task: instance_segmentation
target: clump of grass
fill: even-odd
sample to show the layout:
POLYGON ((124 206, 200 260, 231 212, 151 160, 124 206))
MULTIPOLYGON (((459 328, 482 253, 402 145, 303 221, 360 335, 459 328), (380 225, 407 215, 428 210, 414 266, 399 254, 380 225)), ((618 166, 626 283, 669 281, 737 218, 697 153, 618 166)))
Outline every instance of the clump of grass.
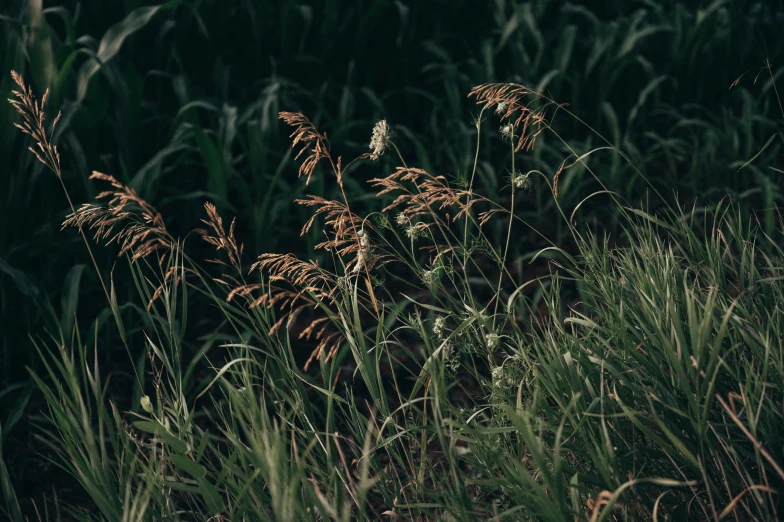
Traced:
MULTIPOLYGON (((142 396, 121 411, 100 375, 95 340, 93 364, 80 337, 41 352, 49 378, 33 374, 49 405, 41 435, 107 520, 203 519, 322 520, 589 520, 778 519, 782 486, 784 331, 781 230, 766 236, 729 206, 702 213, 681 210, 655 215, 620 205, 624 247, 568 219, 556 198, 557 181, 537 171, 519 175, 514 158, 547 132, 559 138, 545 110, 563 108, 537 91, 518 85, 485 85, 471 91, 484 111, 494 111, 510 144, 509 206, 482 195, 474 187, 477 165, 464 186, 405 162, 385 121, 375 126, 369 150, 345 166, 310 120, 299 113, 281 113, 304 160, 299 172, 310 180, 325 163, 341 189, 342 201, 312 195, 297 202, 314 210, 302 233, 321 228, 331 265, 284 254, 262 254, 246 271, 233 220, 227 231, 216 208, 208 203, 201 238, 218 252, 213 264, 203 265, 188 256, 185 244, 169 235, 158 212, 109 175, 94 175, 112 185, 108 207, 86 206, 74 211, 64 224, 97 230, 97 238, 121 243, 146 312, 143 332, 122 335, 128 346, 142 346, 149 359, 151 378, 136 370, 142 396), (522 229, 537 233, 515 212, 515 190, 548 191, 577 248, 570 252, 553 243, 530 260, 549 257, 550 273, 526 280, 521 261, 510 259, 510 246, 522 229), (343 188, 349 164, 375 159, 387 150, 396 152, 402 166, 369 182, 380 197, 395 196, 386 209, 363 216, 355 212, 343 188), (188 350, 189 292, 214 305, 213 348, 188 350), (304 364, 298 352, 305 345, 312 349, 304 364)), ((119 328, 124 322, 113 292, 107 294, 119 328)), ((73 509, 74 519, 93 519, 86 510, 73 509)))

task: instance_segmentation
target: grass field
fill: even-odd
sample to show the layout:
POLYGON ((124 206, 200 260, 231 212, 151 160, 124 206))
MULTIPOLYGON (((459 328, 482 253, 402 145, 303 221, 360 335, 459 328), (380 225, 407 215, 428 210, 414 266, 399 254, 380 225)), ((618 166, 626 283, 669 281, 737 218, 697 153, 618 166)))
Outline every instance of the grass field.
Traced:
POLYGON ((608 2, 603 12, 590 3, 499 2, 329 2, 325 5, 266 2, 119 3, 104 8, 26 1, 1 13, 4 71, 0 91, 16 103, 0 107, 3 201, 0 212, 0 303, 2 334, 0 473, 5 515, 16 520, 778 520, 784 483, 782 219, 780 65, 784 56, 775 30, 784 17, 782 5, 758 2, 608 2))

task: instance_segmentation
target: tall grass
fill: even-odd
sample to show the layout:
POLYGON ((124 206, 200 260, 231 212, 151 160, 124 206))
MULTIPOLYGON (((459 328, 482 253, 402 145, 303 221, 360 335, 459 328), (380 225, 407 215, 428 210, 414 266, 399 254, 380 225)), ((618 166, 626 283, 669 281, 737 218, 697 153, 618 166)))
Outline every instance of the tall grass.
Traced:
MULTIPOLYGON (((636 166, 668 197, 676 190, 684 205, 706 192, 715 201, 730 191, 747 208, 770 208, 781 201, 777 173, 750 165, 741 176, 735 171, 777 127, 769 80, 726 90, 740 70, 767 57, 782 64, 778 24, 782 6, 775 2, 568 2, 500 0, 491 3, 448 0, 410 2, 393 0, 310 2, 243 1, 227 9, 222 1, 88 3, 11 0, 0 7, 0 53, 4 68, 21 71, 39 93, 49 88, 52 106, 64 108, 56 138, 63 148, 66 179, 75 201, 91 200, 100 190, 88 176, 93 168, 108 171, 166 214, 170 228, 182 236, 199 216, 193 201, 207 197, 222 211, 237 214, 240 232, 253 252, 307 252, 321 239, 316 229, 301 242, 289 241, 309 215, 292 202, 304 195, 304 185, 293 182, 283 131, 274 121, 280 109, 302 111, 354 156, 365 146, 366 132, 380 116, 394 115, 398 146, 410 162, 429 170, 465 177, 477 159, 476 186, 495 201, 508 196, 501 181, 508 166, 496 163, 507 147, 500 139, 485 140, 479 150, 474 149, 474 129, 462 95, 476 84, 509 80, 530 85, 559 99, 632 157, 636 166), (270 228, 286 233, 264 234, 270 228)), ((58 186, 51 184, 13 130, 14 111, 8 106, 0 108, 0 171, 0 222, 18 225, 0 228, 0 313, 4 322, 24 326, 0 331, 2 382, 14 383, 37 358, 26 347, 26 332, 71 327, 70 303, 77 301, 88 316, 100 314, 103 290, 97 276, 78 262, 82 239, 60 233, 57 226, 69 209, 58 186)), ((600 152, 586 163, 602 172, 604 181, 629 202, 645 201, 647 186, 618 156, 600 152)), ((542 218, 557 211, 551 199, 536 191, 516 194, 519 215, 562 242, 570 239, 569 228, 542 218)), ((517 166, 524 172, 534 168, 552 177, 566 154, 560 141, 546 139, 517 166)), ((563 205, 570 208, 599 188, 578 163, 559 180, 563 205)), ((580 155, 600 144, 580 125, 564 119, 558 127, 580 155)), ((365 198, 361 172, 347 178, 346 191, 365 212, 381 208, 387 203, 365 198)), ((318 176, 309 191, 334 200, 338 187, 318 176)), ((588 203, 577 214, 585 221, 605 219, 604 205, 588 203)), ((544 244, 523 242, 510 245, 510 258, 532 254, 544 244)), ((97 261, 107 274, 115 262, 109 252, 99 252, 97 261)), ((3 100, 15 86, 5 73, 0 81, 3 100)), ((118 279, 117 293, 124 299, 134 291, 118 279)), ((771 159, 780 151, 775 141, 760 160, 771 159)))
MULTIPOLYGON (((116 330, 129 355, 128 371, 106 378, 99 362, 103 326, 95 325, 90 340, 64 331, 37 347, 44 371, 30 372, 47 403, 37 436, 52 450, 52 459, 78 482, 91 505, 73 505, 50 517, 83 520, 590 520, 777 520, 782 509, 784 332, 781 226, 768 232, 736 205, 724 203, 710 209, 670 207, 655 213, 628 204, 607 188, 582 198, 609 197, 618 233, 592 227, 557 195, 570 164, 588 169, 587 158, 561 137, 554 117, 567 109, 539 91, 513 84, 490 84, 471 90, 481 112, 476 122, 476 148, 498 131, 507 142, 510 170, 499 199, 486 196, 475 180, 484 174, 479 166, 458 181, 408 164, 399 150, 394 124, 376 123, 369 151, 348 162, 336 154, 326 135, 301 113, 284 112, 303 177, 313 182, 328 175, 337 186, 337 198, 313 195, 298 199, 312 214, 301 235, 318 232, 322 261, 264 252, 251 264, 236 236, 236 220, 226 224, 214 204, 205 204, 204 228, 177 240, 155 208, 115 177, 95 172, 91 179, 109 185, 98 202, 75 207, 64 224, 119 249, 127 259, 137 296, 120 304, 112 277, 106 277, 108 302, 116 330), (530 190, 549 200, 573 247, 565 248, 522 218, 515 202, 530 190), (368 182, 387 206, 365 214, 345 188, 354 173, 390 156, 401 166, 368 182), (523 154, 544 140, 558 140, 570 155, 554 176, 517 168, 523 154), (548 246, 525 258, 514 245, 532 234, 548 246), (216 251, 213 259, 192 258, 195 238, 216 251)), ((8 515, 21 520, 19 500, 6 480, 2 481, 8 515)), ((16 107, 34 113, 42 111, 31 96, 16 107)))

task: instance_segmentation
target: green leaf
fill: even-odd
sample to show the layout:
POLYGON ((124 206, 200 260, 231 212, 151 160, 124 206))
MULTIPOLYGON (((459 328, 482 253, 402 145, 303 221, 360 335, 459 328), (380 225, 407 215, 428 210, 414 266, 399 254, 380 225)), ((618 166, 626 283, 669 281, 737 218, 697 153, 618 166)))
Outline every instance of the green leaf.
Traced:
POLYGON ((200 493, 201 490, 197 487, 188 485, 177 481, 171 480, 164 480, 163 483, 165 487, 170 488, 174 490, 192 493, 200 493))
POLYGON ((127 339, 125 330, 124 326, 117 301, 116 293, 113 278, 111 279, 110 294, 110 304, 111 310, 118 328, 118 332, 120 335, 123 343, 127 345, 127 339))
POLYGON ((4 258, 0 257, 0 273, 3 273, 10 277, 20 291, 27 297, 37 297, 39 293, 38 289, 32 281, 27 276, 24 272, 9 265, 4 258))
MULTIPOLYGON (((750 159, 741 166, 738 170, 739 171, 741 170, 757 159, 772 143, 778 134, 773 134, 768 140, 762 148, 750 159)), ((784 137, 781 138, 784 140, 784 137)))
POLYGON ((61 316, 60 323, 63 333, 66 337, 70 336, 74 321, 79 299, 79 293, 81 277, 86 267, 84 264, 77 264, 72 267, 66 276, 63 284, 63 288, 61 296, 61 316))
POLYGON ((566 72, 570 62, 574 46, 577 29, 576 25, 570 24, 562 31, 560 39, 560 43, 556 52, 557 60, 556 69, 562 72, 566 72))
POLYGON ((163 425, 156 421, 137 421, 133 423, 136 428, 144 432, 156 435, 165 443, 178 453, 185 453, 188 449, 186 443, 176 437, 165 429, 163 425))
POLYGON ((121 21, 115 24, 108 29, 102 38, 97 52, 93 58, 85 62, 80 69, 77 87, 77 102, 83 100, 92 77, 98 70, 119 52, 126 38, 145 26, 161 8, 167 8, 175 3, 170 2, 169 3, 157 6, 150 6, 140 7, 132 11, 121 21))
POLYGON ((199 484, 202 496, 210 512, 214 514, 218 514, 222 512, 224 508, 224 505, 221 497, 216 487, 204 478, 199 480, 199 484))
POLYGON ((27 49, 29 54, 32 73, 39 89, 47 89, 51 87, 55 69, 51 38, 48 25, 45 19, 42 7, 42 0, 30 0, 29 5, 29 35, 27 43, 27 49))
POLYGON ((176 454, 171 456, 172 462, 180 469, 197 479, 200 479, 206 476, 207 471, 205 467, 195 462, 186 456, 176 454))
POLYGON ((638 96, 638 100, 630 112, 628 119, 629 126, 636 118, 639 111, 645 103, 649 95, 655 91, 663 81, 664 81, 668 78, 665 74, 650 81, 638 96))
POLYGON ((223 159, 215 143, 201 128, 194 127, 194 135, 206 167, 208 175, 208 190, 214 194, 222 201, 227 200, 228 191, 228 187, 223 159))

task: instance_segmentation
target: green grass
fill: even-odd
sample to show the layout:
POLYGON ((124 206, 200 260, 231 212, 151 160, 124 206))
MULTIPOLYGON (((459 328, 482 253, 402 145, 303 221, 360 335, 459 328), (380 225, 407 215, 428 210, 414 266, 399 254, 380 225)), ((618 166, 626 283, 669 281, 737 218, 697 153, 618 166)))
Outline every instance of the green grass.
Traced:
MULTIPOLYGON (((75 228, 60 230, 69 202, 11 124, 18 118, 9 106, 0 107, 1 221, 19 225, 0 227, 0 308, 3 346, 0 488, 11 520, 205 520, 218 513, 231 520, 383 519, 526 520, 774 520, 780 517, 782 481, 782 229, 778 131, 782 116, 775 87, 781 69, 752 70, 731 91, 727 87, 750 66, 783 63, 775 27, 780 5, 718 1, 696 8, 679 3, 574 3, 501 1, 488 8, 471 3, 449 9, 474 11, 462 21, 444 18, 445 3, 335 2, 325 5, 245 1, 232 9, 213 1, 145 7, 130 1, 103 8, 43 5, 33 0, 1 13, 4 70, 20 69, 38 92, 51 88, 49 107, 64 107, 55 138, 63 155, 62 179, 77 206, 106 188, 89 171, 107 171, 159 209, 176 243, 160 264, 155 256, 132 263, 115 259, 116 249, 93 246, 94 263, 75 228), (558 112, 530 152, 511 153, 492 107, 483 112, 464 96, 477 83, 517 80, 569 105, 558 112), (375 120, 388 119, 395 144, 376 164, 364 160, 345 168, 341 186, 323 160, 308 186, 297 180, 279 110, 303 110, 346 159, 364 152, 375 120), (431 208, 396 222, 398 209, 381 212, 398 194, 375 195, 367 180, 388 176, 399 163, 445 177, 442 185, 479 199, 466 218, 450 221, 461 207, 431 208), (321 264, 290 324, 286 307, 247 307, 267 290, 285 300, 301 284, 272 289, 269 270, 247 272, 256 255, 289 251, 321 264), (205 217, 198 202, 208 200, 235 222, 246 252, 235 262, 189 231, 205 217), (293 203, 309 193, 337 202, 357 217, 340 233, 320 219, 298 240, 300 228, 315 210, 293 203), (354 274, 363 229, 379 265, 354 274), (338 232, 350 250, 339 256, 315 246, 338 232), (324 351, 304 370, 308 356, 322 339, 324 351), (498 212, 480 228, 476 222, 487 209, 498 212)), ((12 86, 4 72, 0 89, 9 98, 12 86)), ((534 109, 548 100, 527 100, 534 109)))
MULTIPOLYGON (((305 192, 292 178, 283 133, 275 121, 278 110, 302 110, 355 155, 365 149, 366 131, 379 117, 395 118, 401 149, 413 163, 460 178, 474 163, 472 111, 464 96, 474 84, 513 80, 547 90, 626 152, 668 198, 676 192, 683 205, 705 195, 716 201, 729 192, 746 208, 769 208, 781 200, 779 173, 749 168, 740 176, 736 171, 775 130, 777 114, 767 78, 754 85, 750 76, 733 91, 726 89, 741 72, 770 58, 774 66, 782 63, 782 47, 776 33, 780 7, 766 2, 712 2, 696 7, 679 3, 612 2, 599 9, 591 2, 501 1, 489 6, 468 2, 344 2, 313 3, 241 2, 230 10, 216 0, 188 3, 116 2, 111 5, 14 1, 1 12, 3 70, 22 71, 39 93, 51 89, 50 105, 65 109, 57 139, 67 159, 65 175, 77 202, 92 198, 98 190, 88 178, 92 168, 111 172, 171 217, 169 226, 184 234, 200 219, 192 202, 206 197, 239 217, 246 243, 256 252, 288 251, 300 246, 289 239, 308 215, 290 203, 305 192), (444 17, 445 12, 463 12, 459 18, 444 17)), ((14 113, 4 107, 0 113, 0 169, 10 175, 2 177, 0 221, 18 226, 0 228, 0 304, 4 321, 24 325, 20 332, 53 328, 51 314, 62 317, 63 280, 78 266, 79 239, 56 228, 68 208, 58 188, 49 183, 13 130, 14 113)), ((604 182, 630 202, 646 201, 646 185, 613 154, 596 154, 589 165, 602 171, 604 182)), ((488 140, 479 152, 478 186, 497 199, 507 167, 496 160, 504 150, 499 140, 488 140)), ((14 384, 23 364, 38 364, 22 333, 2 331, 3 381, 14 384)), ((545 139, 531 156, 522 159, 522 170, 537 169, 552 177, 565 156, 561 143, 545 139)), ((579 164, 560 180, 565 206, 574 206, 597 186, 579 164)), ((552 202, 533 193, 520 208, 530 223, 545 229, 552 202)), ((567 118, 559 128, 580 154, 600 145, 593 136, 567 118)), ((82 308, 101 302, 99 281, 88 270, 80 289, 82 308)), ((602 206, 583 205, 583 219, 603 219, 602 206)), ((336 186, 317 179, 313 191, 334 198, 336 186)), ((350 180, 346 190, 361 199, 363 184, 350 180)), ((7 98, 12 87, 5 73, 0 81, 0 94, 7 98)), ((781 146, 775 142, 761 160, 773 158, 781 146)), ((319 241, 316 233, 306 239, 302 253, 319 241)), ((110 254, 98 260, 106 271, 114 264, 110 254)), ((569 231, 560 226, 554 234, 568 240, 569 231)), ((517 253, 530 254, 542 245, 534 244, 517 253)), ((768 215, 765 225, 769 231, 776 219, 768 215)), ((88 317, 102 310, 90 307, 88 317)))
MULTIPOLYGON (((208 205, 202 239, 217 249, 216 259, 198 263, 189 253, 192 241, 176 240, 146 216, 155 211, 111 179, 115 198, 105 206, 83 206, 68 223, 100 232, 102 241, 122 243, 124 229, 142 237, 127 252, 137 298, 120 306, 111 280, 110 308, 132 370, 108 378, 99 364, 103 336, 97 323, 90 339, 64 332, 36 345, 43 370, 30 373, 46 403, 36 434, 54 463, 77 482, 91 506, 58 502, 54 520, 201 520, 211 518, 278 520, 373 520, 385 517, 418 520, 668 520, 778 520, 784 472, 782 405, 784 366, 784 286, 781 224, 770 235, 736 205, 649 211, 621 205, 613 194, 616 236, 569 217, 543 173, 535 189, 551 199, 575 249, 570 252, 554 242, 522 263, 507 256, 517 232, 533 228, 514 212, 515 196, 532 189, 529 179, 517 173, 504 188, 509 208, 474 189, 475 171, 463 187, 401 162, 396 172, 370 181, 383 197, 397 197, 387 210, 358 216, 342 188, 350 173, 306 117, 281 114, 302 140, 302 175, 310 175, 316 164, 330 165, 344 198, 301 200, 316 216, 333 263, 318 265, 284 254, 265 254, 249 269, 230 226, 208 205), (316 356, 310 372, 295 353, 313 334, 316 356), (548 273, 527 277, 545 258, 548 273)), ((552 120, 537 118, 550 101, 536 91, 521 95, 489 85, 473 92, 486 118, 477 120, 477 151, 489 130, 523 113, 530 125, 510 127, 507 146, 514 173, 518 140, 538 131, 559 139, 552 120), (491 114, 502 99, 510 113, 491 114)), ((377 125, 373 148, 376 155, 400 154, 393 137, 377 125)), ((7 513, 21 520, 19 500, 5 479, 7 513)), ((356 160, 375 165, 364 154, 356 160)))

